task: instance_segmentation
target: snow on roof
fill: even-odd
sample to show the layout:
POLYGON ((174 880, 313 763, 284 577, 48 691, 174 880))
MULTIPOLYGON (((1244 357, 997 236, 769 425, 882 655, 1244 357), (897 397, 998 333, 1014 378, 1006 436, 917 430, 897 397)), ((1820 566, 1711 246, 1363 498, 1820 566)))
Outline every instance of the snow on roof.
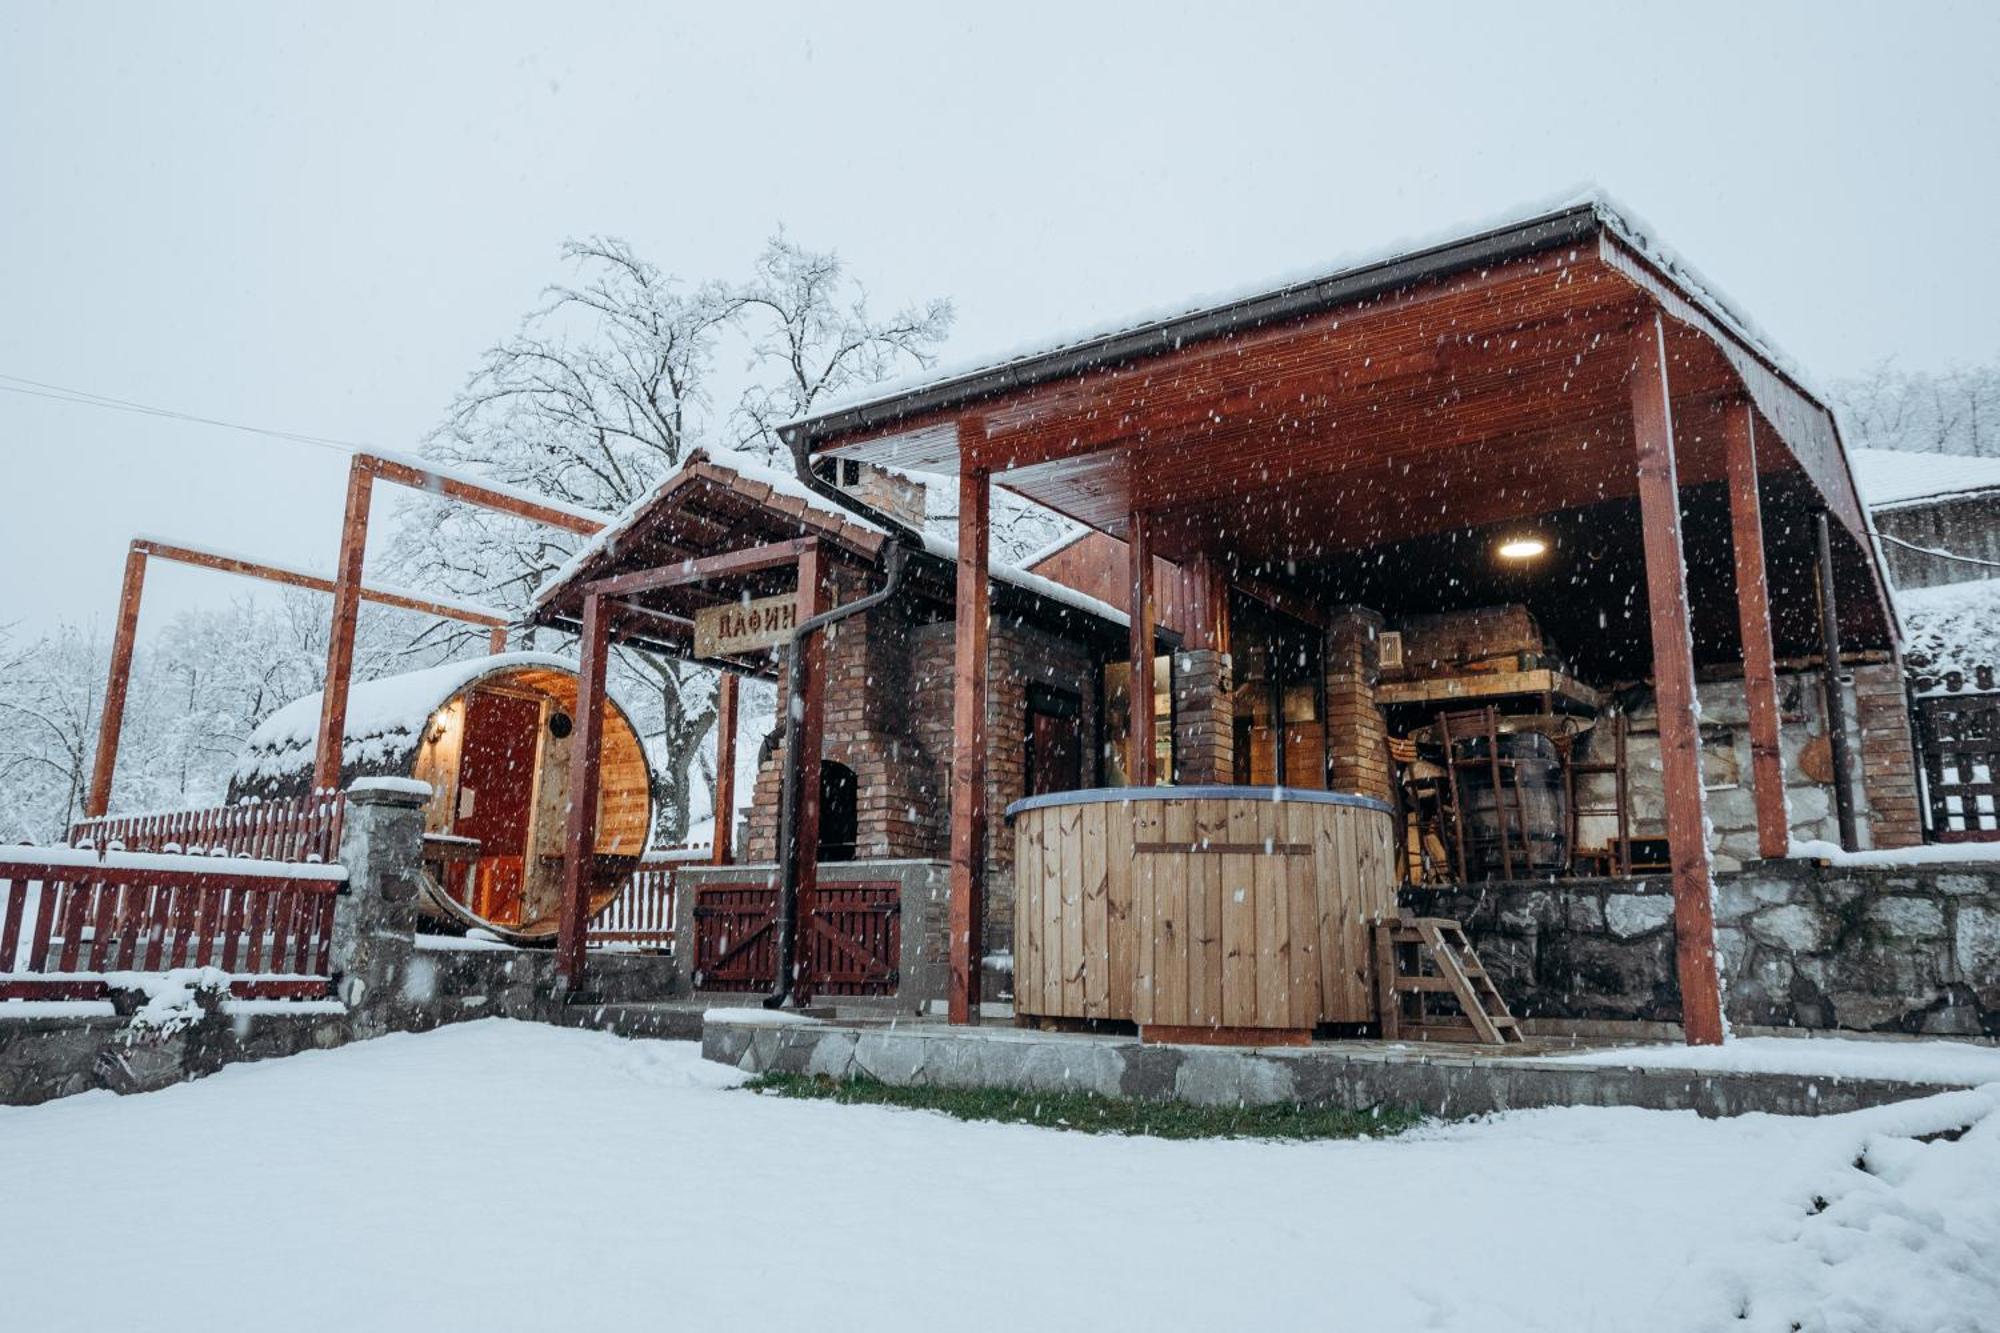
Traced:
POLYGON ((794 473, 770 466, 764 460, 744 451, 718 446, 703 446, 694 451, 656 487, 640 496, 607 520, 606 526, 539 583, 530 600, 537 608, 599 554, 617 549, 617 545, 673 478, 701 460, 731 472, 748 481, 764 484, 774 493, 799 501, 812 510, 872 532, 887 533, 889 529, 833 502, 800 481, 794 473))
MULTIPOLYGON (((542 667, 574 672, 575 664, 549 653, 519 652, 461 660, 351 685, 348 696, 342 766, 378 764, 414 748, 433 710, 465 685, 483 675, 510 668, 542 667)), ((323 695, 316 691, 278 709, 253 730, 233 775, 238 783, 280 777, 311 764, 323 695)))
MULTIPOLYGON (((830 500, 800 481, 795 474, 778 469, 741 450, 704 446, 686 458, 680 471, 700 461, 769 486, 774 493, 798 500, 815 511, 870 531, 887 534, 890 529, 830 500)), ((600 552, 616 549, 616 543, 680 470, 675 471, 650 492, 625 507, 603 531, 586 544, 536 588, 532 601, 538 607, 600 552)), ((995 580, 1104 619, 1122 627, 1130 623, 1126 614, 1109 604, 1019 566, 992 561, 989 574, 995 580)), ((924 549, 934 556, 956 562, 959 546, 948 539, 921 533, 924 549)), ((1070 540, 1090 530, 1081 528, 1070 540)), ((1044 558, 1039 552, 1031 560, 1044 558)))
POLYGON ((1949 497, 2000 490, 2000 458, 1869 448, 1850 448, 1847 452, 1862 499, 1872 509, 1886 509, 1949 497))
POLYGON ((1594 184, 1587 185, 1475 222, 1348 254, 1328 263, 1231 289, 1204 294, 946 366, 933 367, 896 380, 861 387, 826 402, 781 427, 786 431, 840 414, 1024 364, 1104 340, 1137 333, 1224 308, 1330 282, 1429 251, 1485 236, 1512 231, 1587 207, 1607 227, 1667 275, 1696 303, 1810 396, 1826 401, 1800 370, 1721 289, 1659 239, 1659 233, 1637 213, 1594 184))
POLYGON ((1971 683, 1980 667, 2000 670, 2000 580, 1986 579, 1938 586, 1898 590, 1894 595, 1904 625, 1905 657, 1921 679, 1937 681, 1920 689, 1921 694, 1946 693, 1945 676, 1955 672, 1971 683))

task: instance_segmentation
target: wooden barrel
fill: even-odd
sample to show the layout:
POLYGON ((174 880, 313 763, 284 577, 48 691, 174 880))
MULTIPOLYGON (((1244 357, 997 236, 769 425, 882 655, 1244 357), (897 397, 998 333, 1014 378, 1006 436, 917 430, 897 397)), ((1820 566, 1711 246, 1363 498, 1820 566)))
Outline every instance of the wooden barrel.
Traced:
POLYGON ((1015 839, 1015 1011, 1026 1018, 1130 1020, 1155 1040, 1303 1040, 1317 1024, 1374 1022, 1372 925, 1396 913, 1393 816, 1386 803, 1362 796, 1281 788, 1205 787, 1096 789, 1031 798, 1008 807, 1015 839))
MULTIPOLYGON (((519 944, 552 941, 557 932, 570 784, 571 733, 578 696, 578 676, 566 660, 546 654, 514 653, 453 663, 354 685, 349 694, 341 786, 363 776, 402 776, 426 781, 433 790, 425 811, 423 911, 435 920, 462 927, 478 927, 519 944)), ((650 783, 642 743, 625 710, 607 696, 603 703, 598 824, 587 911, 593 918, 617 897, 646 847, 652 816, 650 783)), ((320 703, 317 693, 281 708, 255 730, 231 782, 230 802, 301 795, 309 790, 320 703)))

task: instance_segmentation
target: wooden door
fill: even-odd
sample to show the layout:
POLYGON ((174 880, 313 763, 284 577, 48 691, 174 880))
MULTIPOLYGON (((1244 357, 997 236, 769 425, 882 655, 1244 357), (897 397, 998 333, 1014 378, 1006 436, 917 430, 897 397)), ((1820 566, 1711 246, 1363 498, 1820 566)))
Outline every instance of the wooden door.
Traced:
POLYGON ((455 834, 479 840, 480 854, 475 880, 472 911, 498 924, 512 926, 520 923, 541 708, 538 700, 479 689, 471 695, 467 713, 455 834))

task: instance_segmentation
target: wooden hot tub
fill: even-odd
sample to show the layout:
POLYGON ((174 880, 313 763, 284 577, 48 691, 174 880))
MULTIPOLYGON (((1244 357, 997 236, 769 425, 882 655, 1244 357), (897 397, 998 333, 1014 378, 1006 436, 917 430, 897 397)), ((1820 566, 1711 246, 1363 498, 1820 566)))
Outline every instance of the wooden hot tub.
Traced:
POLYGON ((1372 924, 1397 912, 1392 811, 1381 801, 1356 795, 1267 787, 1201 786, 1095 789, 1028 798, 1007 808, 1015 833, 1015 1007, 1024 1018, 1133 1020, 1147 1039, 1169 1041, 1299 1042, 1318 1024, 1374 1022, 1372 924))

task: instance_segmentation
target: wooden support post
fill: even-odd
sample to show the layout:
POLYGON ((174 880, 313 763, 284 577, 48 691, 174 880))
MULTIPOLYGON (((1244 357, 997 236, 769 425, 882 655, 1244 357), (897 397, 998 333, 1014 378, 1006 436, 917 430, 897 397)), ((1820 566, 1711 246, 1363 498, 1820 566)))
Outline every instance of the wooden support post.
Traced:
POLYGON ((1825 717, 1833 776, 1833 793, 1840 841, 1844 850, 1856 851, 1858 840, 1853 800, 1854 784, 1853 758, 1847 735, 1847 709, 1841 682, 1841 653, 1833 558, 1828 514, 1821 510, 1816 519, 1817 567, 1817 598, 1822 640, 1822 675, 1825 698, 1825 717))
POLYGON ((359 456, 351 464, 333 592, 333 608, 321 713, 315 751, 313 788, 324 792, 338 787, 342 763, 345 724, 374 472, 359 456))
POLYGON ((556 969, 560 989, 565 995, 581 991, 585 982, 587 909, 595 871, 606 672, 609 648, 606 598, 592 594, 585 599, 581 629, 577 710, 571 738, 570 794, 564 850, 562 898, 559 907, 556 969))
POLYGON ((1789 832, 1780 733, 1780 718, 1760 503, 1753 405, 1747 400, 1726 407, 1723 423, 1741 644, 1753 766, 1752 774, 1760 856, 1769 859, 1784 858, 1789 851, 1789 832))
POLYGON ((731 864, 733 856, 733 837, 739 681, 735 673, 723 670, 718 679, 716 711, 717 742, 714 793, 715 832, 713 837, 711 863, 718 866, 731 864))
MULTIPOLYGON (((793 939, 793 976, 795 984, 811 947, 811 914, 815 906, 823 814, 822 757, 825 727, 825 702, 828 654, 826 629, 811 634, 804 646, 801 714, 789 722, 787 743, 797 742, 801 761, 796 802, 797 815, 792 851, 796 864, 797 915, 793 939)), ((801 624, 829 609, 825 549, 814 541, 798 556, 798 620, 801 624)))
POLYGON ((1129 653, 1131 673, 1129 687, 1129 748, 1127 762, 1127 785, 1150 786, 1155 783, 1155 734, 1153 670, 1156 612, 1150 520, 1143 512, 1134 512, 1130 520, 1128 542, 1130 605, 1129 653))
POLYGON ((95 759, 83 813, 88 818, 101 817, 108 812, 132 665, 147 559, 146 552, 136 544, 128 551, 105 691, 100 716, 95 759))
POLYGON ((507 650, 507 628, 504 624, 491 627, 489 638, 489 650, 491 654, 496 655, 504 654, 507 650))
POLYGON ((1634 341, 1634 368, 1630 383, 1665 802, 1665 820, 1672 870, 1677 965, 1686 1041, 1692 1045, 1718 1044, 1724 1039, 1715 945, 1711 869, 1707 839, 1690 624, 1680 526, 1679 497, 1663 329, 1658 311, 1651 311, 1636 326, 1634 341))
POLYGON ((961 473, 960 484, 954 655, 954 735, 951 771, 949 1021, 956 1025, 976 1023, 979 1017, 986 851, 986 703, 989 597, 990 479, 986 473, 961 473))

